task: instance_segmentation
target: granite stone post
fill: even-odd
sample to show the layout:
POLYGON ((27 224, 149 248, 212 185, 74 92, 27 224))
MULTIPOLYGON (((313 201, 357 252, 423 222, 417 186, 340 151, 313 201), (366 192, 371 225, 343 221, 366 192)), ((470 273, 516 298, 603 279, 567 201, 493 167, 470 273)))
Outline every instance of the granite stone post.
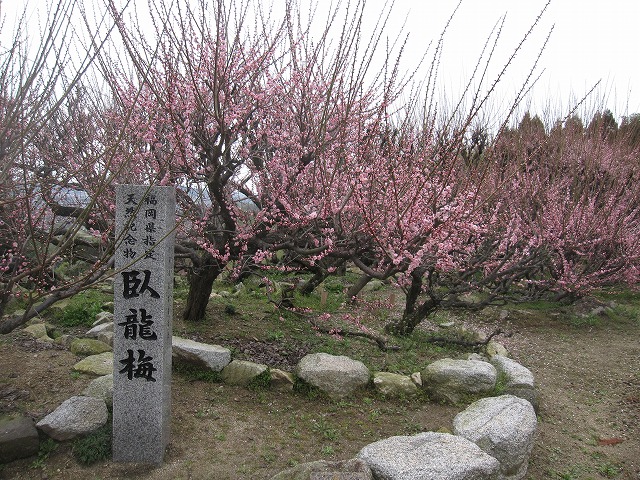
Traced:
POLYGON ((113 461, 158 464, 162 462, 169 439, 170 411, 172 317, 173 305, 174 230, 175 220, 175 189, 171 187, 158 187, 119 185, 116 189, 116 240, 114 289, 113 392, 113 461))

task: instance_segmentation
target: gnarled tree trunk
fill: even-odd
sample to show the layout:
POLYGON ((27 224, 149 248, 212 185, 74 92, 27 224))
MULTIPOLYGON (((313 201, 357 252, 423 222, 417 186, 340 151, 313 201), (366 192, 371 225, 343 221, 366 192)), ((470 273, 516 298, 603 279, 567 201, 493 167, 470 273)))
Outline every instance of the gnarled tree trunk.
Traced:
POLYGON ((224 266, 217 261, 208 253, 203 253, 197 265, 193 265, 188 274, 188 280, 189 288, 186 307, 183 313, 183 320, 196 322, 205 319, 206 310, 212 290, 213 283, 221 273, 224 266))
POLYGON ((412 278, 411 285, 407 293, 405 308, 402 317, 386 325, 385 329, 388 333, 399 336, 410 335, 420 323, 439 308, 441 302, 435 297, 431 297, 420 305, 417 305, 417 301, 422 290, 423 282, 423 277, 426 272, 425 268, 418 268, 411 273, 412 278))

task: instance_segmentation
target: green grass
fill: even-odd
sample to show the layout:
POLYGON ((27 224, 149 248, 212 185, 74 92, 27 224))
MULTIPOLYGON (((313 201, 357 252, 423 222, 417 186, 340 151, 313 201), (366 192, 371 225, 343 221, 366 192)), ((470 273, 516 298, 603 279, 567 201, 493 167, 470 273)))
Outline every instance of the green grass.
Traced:
POLYGON ((616 478, 621 472, 618 466, 610 463, 608 461, 597 466, 598 472, 603 476, 607 478, 616 478))
POLYGON ((320 435, 324 440, 335 441, 339 438, 340 434, 338 428, 323 417, 320 417, 316 420, 312 420, 312 430, 316 433, 320 435))
POLYGON ((102 306, 106 301, 111 300, 110 296, 96 290, 91 289, 79 293, 70 299, 64 309, 56 310, 53 316, 56 324, 65 327, 91 327, 95 320, 96 315, 102 311, 102 306))
POLYGON ((220 372, 213 371, 209 368, 192 364, 187 362, 174 360, 172 363, 172 371, 191 381, 198 381, 220 383, 222 380, 220 372))
POLYGON ((500 371, 497 375, 495 388, 494 391, 495 396, 499 396, 503 394, 505 392, 506 386, 506 376, 505 372, 500 371))
POLYGON ((106 424, 93 432, 81 438, 74 440, 72 448, 72 453, 78 462, 84 465, 90 465, 100 461, 110 459, 112 454, 112 428, 111 415, 109 415, 109 419, 106 424))
POLYGON ((58 444, 53 439, 49 438, 48 439, 40 443, 39 448, 38 455, 36 459, 30 465, 30 469, 43 469, 51 453, 52 453, 58 448, 58 444))
POLYGON ((270 388, 271 380, 271 374, 269 369, 268 369, 258 375, 251 380, 248 385, 248 389, 255 391, 262 391, 270 388))

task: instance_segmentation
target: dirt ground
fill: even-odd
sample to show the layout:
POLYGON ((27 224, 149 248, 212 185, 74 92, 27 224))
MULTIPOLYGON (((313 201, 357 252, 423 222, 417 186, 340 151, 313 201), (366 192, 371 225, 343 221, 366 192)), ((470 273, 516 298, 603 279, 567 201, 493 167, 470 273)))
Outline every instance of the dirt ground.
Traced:
MULTIPOLYGON (((374 395, 333 402, 290 392, 256 391, 198 380, 174 373, 172 393, 172 436, 165 463, 158 467, 115 464, 109 461, 99 462, 89 467, 80 466, 71 454, 71 444, 62 444, 41 462, 31 458, 0 466, 0 479, 105 479, 132 478, 155 479, 268 479, 276 473, 295 464, 320 459, 337 460, 351 458, 366 444, 393 435, 411 434, 426 430, 450 431, 452 418, 462 408, 407 400, 385 400, 374 395)), ((540 393, 539 432, 530 461, 527 479, 640 479, 640 320, 614 320, 605 317, 580 323, 565 321, 562 312, 535 312, 513 309, 499 315, 485 315, 478 322, 479 329, 488 332, 498 325, 513 332, 513 336, 503 339, 513 358, 533 370, 540 393)), ((38 421, 72 395, 79 394, 92 378, 72 373, 71 366, 79 359, 65 349, 35 341, 23 333, 16 332, 0 337, 0 414, 25 413, 38 421)), ((254 348, 247 348, 244 356, 250 357, 254 348)))

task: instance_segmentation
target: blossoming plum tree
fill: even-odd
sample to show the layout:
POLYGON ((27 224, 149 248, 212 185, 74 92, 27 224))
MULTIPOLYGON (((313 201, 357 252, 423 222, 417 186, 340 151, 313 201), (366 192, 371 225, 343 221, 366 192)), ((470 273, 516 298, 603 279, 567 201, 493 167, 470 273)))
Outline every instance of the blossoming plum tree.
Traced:
MULTIPOLYGON (((66 134, 52 127, 64 116, 63 110, 75 104, 73 94, 82 76, 92 62, 93 49, 75 51, 73 61, 69 46, 76 40, 69 27, 78 6, 76 0, 63 0, 43 18, 42 36, 39 40, 33 41, 33 31, 27 28, 28 17, 26 6, 12 32, 7 32, 8 22, 1 23, 3 37, 11 42, 3 47, 0 56, 0 316, 12 297, 20 297, 26 307, 24 315, 10 317, 0 324, 0 332, 9 331, 37 314, 59 299, 71 296, 97 280, 108 267, 108 255, 98 258, 77 276, 63 281, 55 273, 55 266, 69 256, 78 232, 91 208, 77 214, 81 218, 70 221, 60 202, 73 178, 66 173, 57 175, 48 163, 49 157, 42 152, 66 134)), ((102 37, 95 37, 96 47, 100 45, 102 37)), ((66 145, 71 145, 71 138, 65 138, 66 145)))

